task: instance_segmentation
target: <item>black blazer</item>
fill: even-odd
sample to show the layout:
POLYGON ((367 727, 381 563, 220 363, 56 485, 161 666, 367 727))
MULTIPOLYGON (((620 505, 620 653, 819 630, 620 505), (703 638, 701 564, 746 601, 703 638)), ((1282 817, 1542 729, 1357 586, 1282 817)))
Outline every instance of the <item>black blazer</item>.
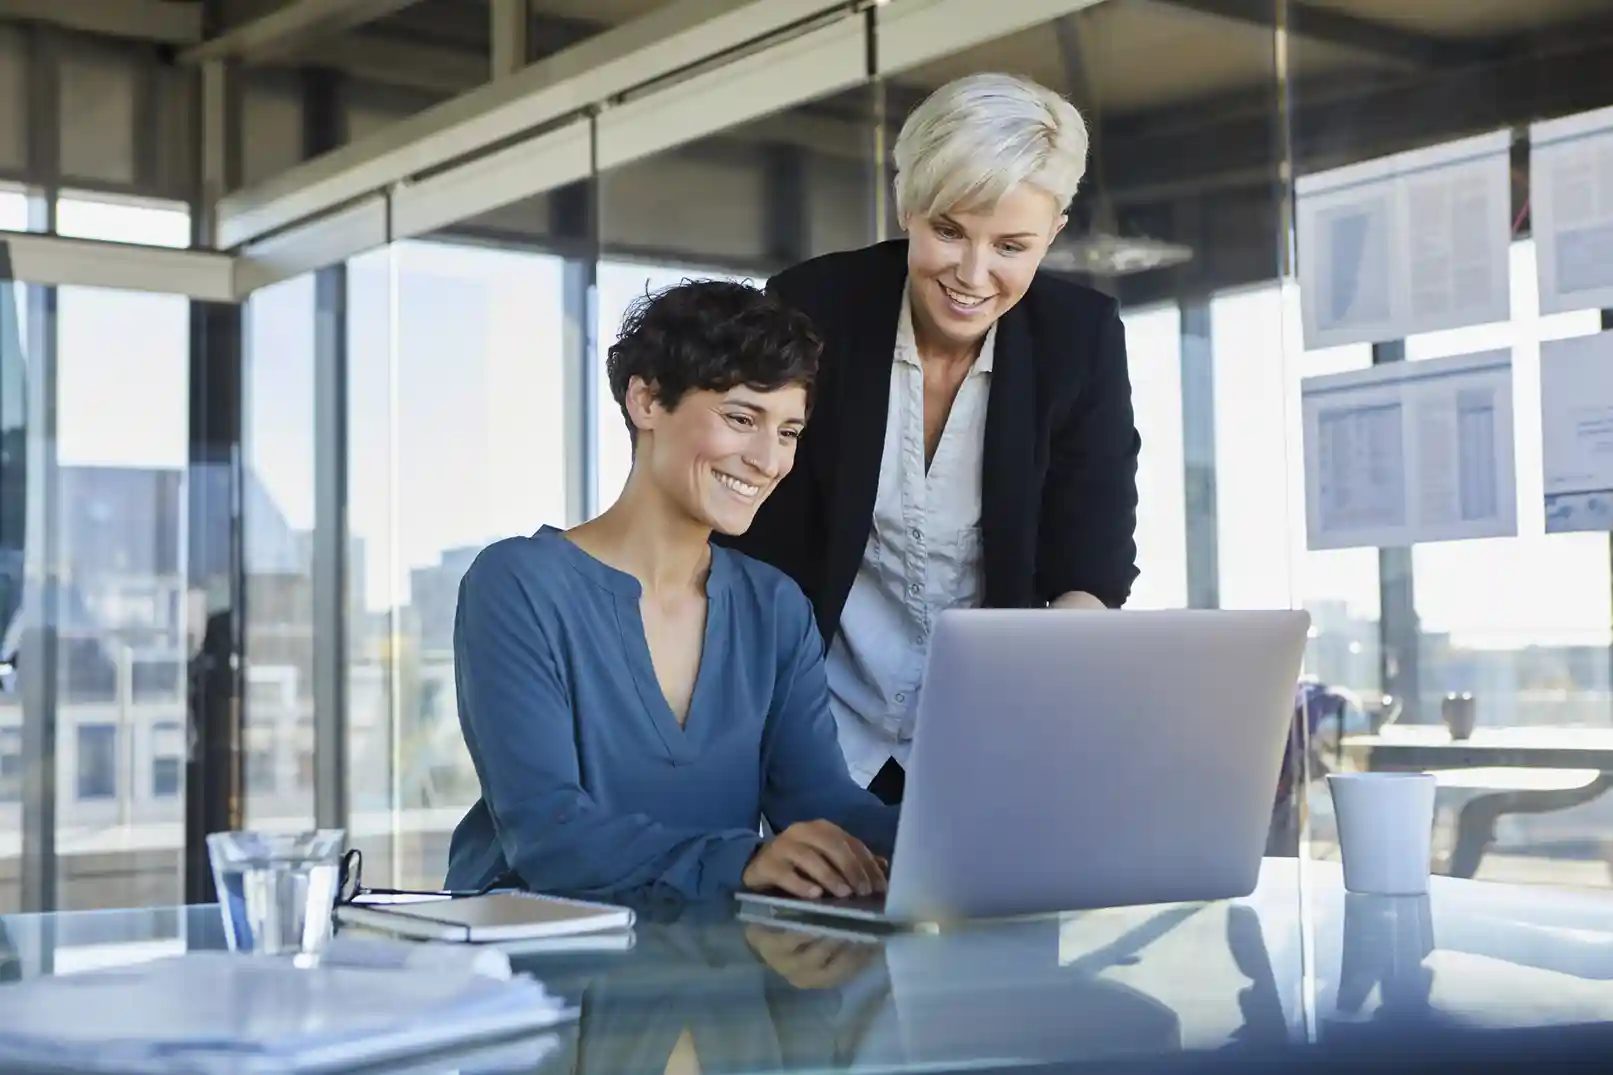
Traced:
MULTIPOLYGON (((1124 604, 1135 577, 1136 473, 1140 442, 1134 423, 1123 330, 1115 300, 1091 289, 1042 274, 998 324, 984 438, 981 519, 984 604, 989 607, 1036 607, 1068 591, 1087 591, 1112 608, 1124 604)), ((811 259, 770 279, 767 291, 811 318, 825 342, 812 414, 798 446, 794 469, 761 507, 747 534, 721 540, 790 574, 814 603, 821 634, 832 642, 870 534, 884 439, 897 326, 906 276, 906 240, 811 259)))

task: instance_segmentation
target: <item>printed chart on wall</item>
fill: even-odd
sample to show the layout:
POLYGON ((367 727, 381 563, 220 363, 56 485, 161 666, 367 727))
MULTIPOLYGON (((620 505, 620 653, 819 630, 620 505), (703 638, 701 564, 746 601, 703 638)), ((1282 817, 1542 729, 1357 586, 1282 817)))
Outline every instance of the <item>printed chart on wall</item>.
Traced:
POLYGON ((1306 349, 1404 338, 1413 334, 1510 319, 1509 250, 1512 226, 1509 164, 1510 132, 1502 131, 1301 177, 1296 181, 1298 250, 1304 342, 1306 349))
POLYGON ((1361 546, 1407 546, 1418 542, 1512 536, 1517 532, 1516 466, 1514 453, 1512 364, 1509 351, 1496 351, 1441 359, 1383 364, 1368 369, 1305 379, 1302 384, 1308 548, 1313 550, 1361 546))
POLYGON ((1545 528, 1548 533, 1613 530, 1613 332, 1546 342, 1541 345, 1541 398, 1543 481, 1545 528))
POLYGON ((1540 310, 1544 314, 1581 309, 1601 309, 1613 306, 1613 107, 1589 113, 1533 124, 1530 129, 1531 227, 1536 244, 1540 310))

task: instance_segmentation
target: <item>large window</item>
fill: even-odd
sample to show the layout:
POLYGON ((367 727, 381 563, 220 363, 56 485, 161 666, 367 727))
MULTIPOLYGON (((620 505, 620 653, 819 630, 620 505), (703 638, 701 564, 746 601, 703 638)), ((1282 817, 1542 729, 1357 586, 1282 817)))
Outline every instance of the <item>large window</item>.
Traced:
MULTIPOLYGON (((1540 343, 1600 332, 1600 312, 1585 310, 1540 317, 1534 243, 1522 240, 1510 248, 1512 321, 1408 337, 1405 348, 1408 361, 1509 348, 1513 365, 1513 409, 1518 535, 1512 538, 1431 543, 1415 546, 1412 558, 1417 629, 1421 713, 1431 722, 1440 719, 1442 699, 1450 693, 1472 693, 1481 728, 1606 728, 1613 719, 1609 656, 1613 640, 1609 538, 1605 533, 1545 534, 1540 395, 1540 343)), ((1498 880, 1605 885, 1610 879, 1598 856, 1586 854, 1613 824, 1613 802, 1597 799, 1576 807, 1508 816, 1500 824, 1497 847, 1480 862, 1481 876, 1498 880)), ((1514 776, 1567 786, 1587 782, 1564 770, 1514 776)))
POLYGON ((173 798, 179 795, 183 785, 184 747, 185 742, 183 726, 176 722, 159 722, 152 725, 150 743, 150 793, 155 798, 173 798))
POLYGON ((1178 608, 1187 604, 1186 523, 1182 414, 1181 317, 1174 304, 1128 311, 1123 315, 1135 418, 1142 446, 1138 469, 1137 580, 1128 603, 1129 608, 1178 608))
MULTIPOLYGON (((315 328, 327 314, 346 318, 345 456, 346 504, 345 559, 343 685, 350 834, 373 884, 440 884, 450 831, 479 792, 457 719, 452 638, 459 580, 486 544, 610 506, 630 473, 633 443, 601 368, 630 302, 688 277, 761 280, 813 256, 897 237, 889 151, 903 120, 931 90, 968 71, 1018 71, 1075 100, 1090 127, 1089 168, 1046 269, 1119 298, 1140 436, 1137 607, 1308 608, 1314 623, 1303 671, 1377 706, 1399 691, 1403 722, 1437 726, 1448 693, 1472 693, 1481 730, 1531 735, 1613 727, 1613 562, 1607 533, 1546 534, 1541 513, 1540 343, 1602 330, 1603 312, 1538 315, 1530 123, 1609 103, 1593 77, 1613 56, 1613 20, 1593 1, 1419 5, 1418 25, 1375 26, 1345 43, 1298 20, 1287 34, 1192 3, 1098 3, 1049 21, 941 55, 902 18, 879 13, 881 63, 922 54, 923 64, 635 159, 616 119, 601 120, 610 167, 591 179, 455 225, 454 235, 399 243, 348 263, 345 310, 317 309, 313 275, 258 291, 245 308, 243 482, 238 491, 246 576, 241 761, 249 825, 305 826, 314 818, 314 608, 316 371, 315 328), (1308 377, 1495 348, 1513 356, 1517 536, 1311 552, 1307 545, 1301 384, 1308 377), (1297 241, 1292 184, 1317 173, 1487 131, 1513 131, 1502 225, 1510 223, 1511 318, 1496 323, 1332 347, 1306 347, 1298 277, 1323 261, 1297 241), (490 245, 511 231, 574 257, 597 256, 590 399, 571 396, 578 298, 560 256, 490 245)), ((76 286, 30 291, 59 322, 29 336, 23 285, 0 284, 0 637, 13 644, 22 588, 23 469, 52 479, 48 576, 61 584, 53 638, 58 903, 78 908, 177 898, 185 818, 186 676, 210 595, 189 592, 191 465, 190 305, 184 297, 76 286), (55 440, 25 459, 24 347, 52 346, 55 440), (90 858, 115 845, 139 870, 87 869, 90 858)), ((70 186, 183 193, 196 137, 170 77, 73 48, 59 66, 60 98, 32 111, 0 98, 0 172, 33 176, 22 114, 62 127, 47 165, 70 186)), ((1504 816, 1479 877, 1606 885, 1613 796, 1504 816)), ((0 233, 50 217, 61 236, 179 249, 191 245, 192 219, 186 205, 69 189, 45 215, 39 193, 0 184, 0 233)), ((14 890, 33 737, 5 653, 0 653, 0 907, 14 890)), ((245 105, 275 137, 248 142, 244 169, 262 179, 298 158, 305 126, 296 86, 253 78, 245 105)), ((447 92, 345 87, 343 136, 354 138, 416 111, 447 92)), ((1429 282, 1415 273, 1467 246, 1456 230, 1412 244, 1396 270, 1364 279, 1400 301, 1429 282)), ((1442 846, 1456 807, 1516 777, 1495 771, 1441 775, 1442 846)), ((1314 851, 1330 859, 1325 784, 1312 787, 1314 851)), ((1544 769, 1517 778, 1523 788, 1570 786, 1579 770, 1544 769)), ((485 15, 465 14, 483 75, 485 15)), ((1365 764, 1331 734, 1329 764, 1365 764)))
POLYGON ((347 672, 350 789, 353 841, 366 852, 366 874, 414 885, 442 883, 450 831, 480 792, 460 732, 453 685, 452 630, 459 581, 480 549, 494 540, 566 523, 565 413, 562 392, 562 264, 556 257, 436 242, 408 242, 356 259, 349 266, 349 507, 351 610, 347 672))
POLYGON ((81 803, 113 799, 119 794, 119 757, 120 729, 118 725, 107 723, 86 723, 77 725, 75 797, 81 803))
POLYGON ((57 201, 56 232, 62 236, 182 249, 190 245, 190 215, 183 205, 139 199, 115 200, 104 195, 81 195, 65 192, 57 201))
POLYGON ((26 196, 20 191, 9 189, 0 185, 0 230, 19 231, 28 231, 28 204, 26 196))
POLYGON ((252 825, 311 824, 315 815, 311 782, 295 779, 299 757, 313 749, 313 670, 316 641, 313 618, 315 282, 310 274, 254 292, 245 311, 244 483, 242 500, 246 578, 246 696, 244 710, 249 757, 267 757, 269 780, 248 781, 245 807, 252 825))
POLYGON ((1534 242, 1515 242, 1511 251, 1512 321, 1407 338, 1406 358, 1413 361, 1506 348, 1512 353, 1519 534, 1516 538, 1433 543, 1416 546, 1413 556, 1417 615, 1422 634, 1421 681, 1423 710, 1435 714, 1447 692, 1474 692, 1484 721, 1500 726, 1561 725, 1607 725, 1613 714, 1608 678, 1609 647, 1613 644, 1613 591, 1607 535, 1594 533, 1545 534, 1543 513, 1539 358, 1541 341, 1600 332, 1599 312, 1591 310, 1539 317, 1534 242))
POLYGON ((1354 689, 1369 697, 1380 689, 1378 669, 1378 569, 1376 549, 1308 551, 1304 522, 1304 470, 1301 452, 1300 382, 1306 377, 1364 367, 1372 363, 1369 346, 1304 350, 1300 341, 1298 288, 1274 284, 1218 296, 1211 302, 1216 444, 1215 458, 1219 597, 1222 608, 1306 607, 1314 618, 1306 670, 1327 682, 1354 689))
POLYGON ((398 634, 398 590, 392 565, 396 557, 395 478, 397 432, 393 394, 396 377, 395 339, 394 252, 385 248, 354 259, 347 266, 348 400, 347 489, 348 507, 345 691, 347 714, 347 794, 349 805, 349 842, 367 855, 366 876, 386 877, 396 855, 391 812, 396 806, 393 747, 395 714, 392 653, 398 634))
MULTIPOLYGON (((0 279, 0 451, 0 548, 0 630, 4 630, 4 658, 12 658, 18 638, 13 622, 21 606, 25 517, 26 452, 18 449, 26 437, 25 365, 27 288, 22 284, 0 279)), ((0 676, 0 875, 9 879, 0 883, 0 912, 17 906, 19 890, 16 881, 22 852, 23 778, 26 762, 23 745, 24 712, 15 675, 0 676)), ((27 231, 29 202, 22 192, 0 186, 0 230, 27 231)))
MULTIPOLYGON (((57 818, 58 899, 63 906, 88 907, 147 902, 161 885, 140 876, 138 894, 124 881, 77 872, 78 857, 113 840, 168 877, 173 899, 180 898, 184 815, 182 787, 161 795, 136 773, 135 745, 151 741, 156 726, 186 721, 186 669, 191 627, 186 583, 187 473, 189 450, 189 303, 183 296, 68 286, 57 288, 57 456, 60 601, 57 716, 61 739, 78 727, 76 770, 64 753, 60 780, 79 794, 64 801, 57 818)), ((178 232, 186 214, 171 208, 62 198, 59 220, 88 238, 153 243, 178 232)))
MULTIPOLYGON (((1461 478, 1461 524, 1491 515, 1480 503, 1516 506, 1516 534, 1460 540, 1413 532, 1411 545, 1308 554, 1300 593, 1315 609, 1331 596, 1313 651, 1342 630, 1354 642, 1381 641, 1382 688, 1399 706, 1397 722, 1373 737, 1369 727, 1328 759, 1334 765, 1433 770, 1439 785, 1433 868, 1485 879, 1607 887, 1613 796, 1603 795, 1594 754, 1578 765, 1573 751, 1596 746, 1613 721, 1609 652, 1613 639, 1607 533, 1546 533, 1542 481, 1541 343, 1601 332, 1605 315, 1584 295, 1581 308, 1541 317, 1536 243, 1551 220, 1601 212, 1601 175, 1592 166, 1579 185, 1551 175, 1534 124, 1604 108, 1613 98, 1604 79, 1613 27, 1606 4, 1459 6, 1421 20, 1416 32, 1429 38, 1507 41, 1501 50, 1405 68, 1288 42, 1290 175, 1300 184, 1296 220, 1319 222, 1297 230, 1296 267, 1305 285, 1312 327, 1363 341, 1340 350, 1349 369, 1501 351, 1512 364, 1509 414, 1476 381, 1463 385, 1436 408, 1417 401, 1397 447, 1390 437, 1361 437, 1345 463, 1333 463, 1333 488, 1370 497, 1396 486, 1428 505, 1461 478), (1475 768, 1445 719, 1468 711, 1470 694, 1474 744, 1501 741, 1512 747, 1508 766, 1475 768), (1509 423, 1512 431, 1512 483, 1489 449, 1509 423), (1522 84, 1505 76, 1526 67, 1535 73, 1522 84)), ((1196 163, 1200 175, 1226 174, 1241 159, 1235 125, 1208 115, 1199 134, 1214 151, 1196 163)), ((1319 791, 1315 853, 1336 857, 1319 791)), ((1298 309, 1288 353, 1304 361, 1303 376, 1329 370, 1298 346, 1298 309)), ((1302 455, 1297 425, 1287 442, 1291 476, 1302 455)), ((1352 686, 1349 670, 1336 663, 1316 670, 1352 686)), ((1581 131, 1577 143, 1597 153, 1594 131, 1581 131)), ((1305 500, 1296 497, 1288 517, 1301 524, 1305 500)), ((1573 259, 1559 246, 1555 272, 1573 259)))
POLYGON ((0 727, 0 803, 15 803, 20 801, 23 763, 21 729, 12 727, 0 727))

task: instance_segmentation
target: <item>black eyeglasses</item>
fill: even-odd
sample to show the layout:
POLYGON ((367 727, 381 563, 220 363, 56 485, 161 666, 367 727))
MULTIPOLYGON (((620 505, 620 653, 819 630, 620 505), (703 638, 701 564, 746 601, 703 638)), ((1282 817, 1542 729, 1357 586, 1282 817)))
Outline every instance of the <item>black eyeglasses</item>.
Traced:
POLYGON ((338 884, 335 902, 337 906, 363 901, 368 897, 411 897, 452 899, 483 895, 500 888, 512 887, 508 876, 500 876, 479 890, 418 890, 366 887, 362 882, 362 852, 356 847, 345 852, 341 858, 338 884))

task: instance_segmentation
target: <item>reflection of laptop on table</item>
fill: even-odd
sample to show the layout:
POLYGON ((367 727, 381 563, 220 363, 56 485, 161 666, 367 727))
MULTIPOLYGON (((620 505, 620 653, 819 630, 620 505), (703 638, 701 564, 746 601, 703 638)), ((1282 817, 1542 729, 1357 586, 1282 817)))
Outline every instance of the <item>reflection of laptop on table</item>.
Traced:
POLYGON ((896 924, 939 922, 1140 904, 1234 898, 1254 891, 1266 839, 1310 617, 1302 611, 1069 612, 1056 610, 968 610, 943 613, 934 631, 887 894, 884 898, 807 901, 773 894, 741 893, 738 899, 761 908, 896 924))

